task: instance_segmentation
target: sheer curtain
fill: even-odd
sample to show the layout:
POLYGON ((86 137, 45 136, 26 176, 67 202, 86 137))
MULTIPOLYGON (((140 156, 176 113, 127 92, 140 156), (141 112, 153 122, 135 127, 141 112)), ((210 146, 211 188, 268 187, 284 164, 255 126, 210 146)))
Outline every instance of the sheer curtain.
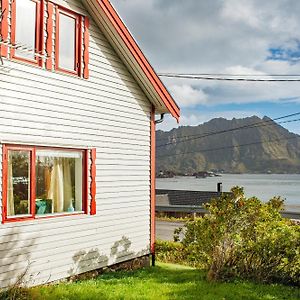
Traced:
POLYGON ((72 201, 72 191, 71 172, 70 159, 66 158, 64 158, 63 166, 64 178, 64 211, 74 211, 74 209, 72 201))
POLYGON ((52 170, 51 175, 50 188, 48 194, 48 199, 52 199, 54 208, 54 212, 63 212, 64 210, 64 196, 63 181, 64 183, 63 174, 63 170, 62 159, 60 158, 55 158, 54 161, 52 170))
POLYGON ((10 158, 8 161, 8 196, 7 194, 8 200, 8 210, 7 212, 8 216, 13 216, 15 215, 14 202, 14 198, 13 181, 12 161, 10 158))
POLYGON ((72 211, 74 210, 72 202, 72 191, 71 174, 70 163, 68 158, 54 158, 53 168, 51 174, 50 186, 48 194, 48 199, 52 199, 55 213, 59 213, 63 212, 72 211))

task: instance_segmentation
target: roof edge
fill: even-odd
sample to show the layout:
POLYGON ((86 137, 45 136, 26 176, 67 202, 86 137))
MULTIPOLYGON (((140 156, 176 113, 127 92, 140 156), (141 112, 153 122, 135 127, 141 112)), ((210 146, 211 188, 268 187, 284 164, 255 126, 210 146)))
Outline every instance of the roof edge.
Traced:
POLYGON ((125 44, 128 49, 135 59, 152 85, 166 107, 171 114, 178 122, 180 117, 180 109, 156 73, 139 47, 135 40, 118 14, 112 5, 109 0, 96 0, 109 20, 125 44))

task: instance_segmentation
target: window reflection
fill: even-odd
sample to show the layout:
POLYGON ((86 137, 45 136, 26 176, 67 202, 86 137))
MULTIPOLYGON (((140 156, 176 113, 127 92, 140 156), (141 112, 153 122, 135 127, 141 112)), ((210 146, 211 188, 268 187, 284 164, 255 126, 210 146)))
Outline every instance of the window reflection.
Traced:
POLYGON ((60 13, 59 16, 59 67, 71 71, 76 71, 76 59, 75 55, 76 45, 76 19, 73 18, 62 13, 60 13))
POLYGON ((8 195, 7 215, 9 216, 26 215, 30 213, 30 151, 17 151, 9 150, 8 155, 8 184, 7 182, 8 187, 7 191, 8 195))
POLYGON ((33 1, 29 0, 16 0, 16 21, 15 38, 15 42, 18 46, 18 44, 23 45, 34 51, 31 52, 27 51, 23 51, 16 49, 16 56, 32 60, 36 59, 34 54, 36 46, 36 19, 37 3, 33 1))

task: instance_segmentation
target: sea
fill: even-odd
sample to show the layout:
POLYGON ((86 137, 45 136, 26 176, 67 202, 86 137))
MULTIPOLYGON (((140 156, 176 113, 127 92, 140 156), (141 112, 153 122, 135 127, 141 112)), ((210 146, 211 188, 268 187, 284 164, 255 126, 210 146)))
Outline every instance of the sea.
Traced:
POLYGON ((222 174, 221 177, 209 177, 205 178, 185 177, 163 178, 156 178, 156 189, 188 190, 199 191, 217 191, 217 183, 222 183, 223 192, 228 192, 234 186, 239 186, 244 188, 245 194, 248 197, 255 196, 263 201, 267 201, 274 196, 280 196, 285 199, 285 210, 296 212, 300 212, 300 174, 222 174))

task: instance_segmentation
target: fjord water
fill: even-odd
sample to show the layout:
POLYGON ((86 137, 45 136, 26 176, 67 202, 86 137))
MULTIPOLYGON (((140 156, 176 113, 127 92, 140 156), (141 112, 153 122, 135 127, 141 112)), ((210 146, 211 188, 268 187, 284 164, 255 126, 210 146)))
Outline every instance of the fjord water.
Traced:
POLYGON ((222 174, 222 177, 216 177, 200 178, 190 177, 158 178, 156 181, 156 188, 161 189, 187 190, 202 191, 216 191, 217 183, 222 182, 224 192, 230 191, 233 186, 239 186, 244 187, 245 193, 247 197, 255 196, 264 201, 268 200, 274 196, 280 196, 286 199, 285 204, 286 205, 285 209, 289 211, 296 211, 300 212, 300 174, 222 174))

